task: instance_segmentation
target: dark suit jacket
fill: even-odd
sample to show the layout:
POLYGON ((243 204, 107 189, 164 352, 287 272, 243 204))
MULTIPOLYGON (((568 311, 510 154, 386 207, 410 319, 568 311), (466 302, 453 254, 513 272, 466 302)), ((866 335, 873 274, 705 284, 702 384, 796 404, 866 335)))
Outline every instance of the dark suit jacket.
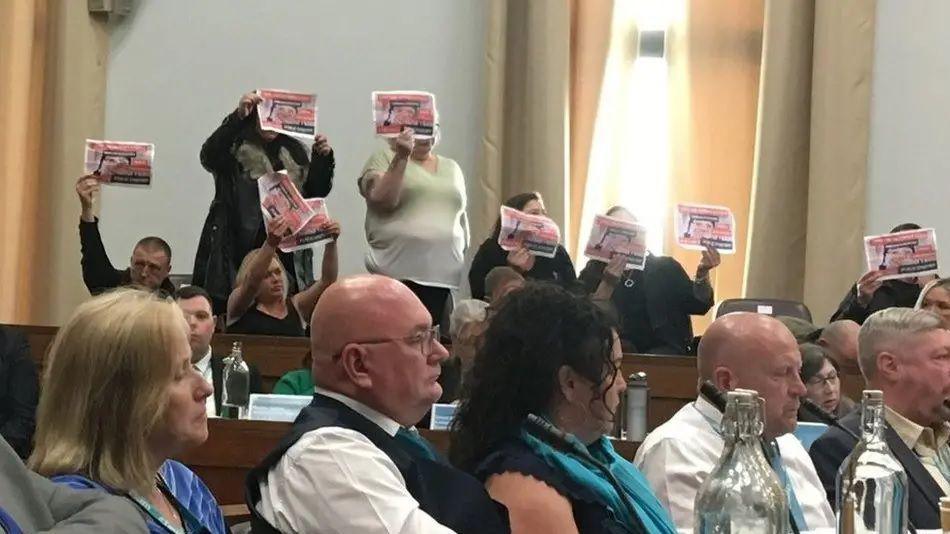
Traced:
POLYGON ((892 307, 905 307, 914 308, 921 290, 919 285, 906 282, 902 280, 886 280, 874 294, 867 307, 861 306, 857 299, 857 292, 856 285, 852 286, 848 293, 843 299, 838 308, 831 318, 831 321, 851 319, 861 325, 872 314, 877 311, 892 307))
POLYGON ((27 458, 32 448, 32 440, 35 428, 35 414, 38 402, 39 390, 36 366, 30 354, 30 348, 26 337, 21 333, 11 328, 0 326, 0 434, 13 448, 21 458, 27 458))
MULTIPOLYGON (((923 466, 914 452, 907 447, 890 425, 886 425, 885 440, 892 453, 901 464, 908 476, 909 481, 908 496, 909 503, 908 514, 911 524, 917 529, 941 529, 938 499, 944 495, 937 484, 923 466)), ((836 503, 836 478, 839 468, 856 444, 855 440, 839 429, 830 428, 824 435, 814 442, 809 452, 833 509, 836 503)), ((861 412, 857 410, 840 420, 841 425, 860 435, 861 412)))
MULTIPOLYGON (((223 379, 224 357, 212 355, 211 362, 212 375, 216 415, 221 415, 221 400, 223 388, 223 379)), ((250 373, 250 393, 264 393, 263 389, 261 376, 257 368, 252 364, 247 362, 250 373)))

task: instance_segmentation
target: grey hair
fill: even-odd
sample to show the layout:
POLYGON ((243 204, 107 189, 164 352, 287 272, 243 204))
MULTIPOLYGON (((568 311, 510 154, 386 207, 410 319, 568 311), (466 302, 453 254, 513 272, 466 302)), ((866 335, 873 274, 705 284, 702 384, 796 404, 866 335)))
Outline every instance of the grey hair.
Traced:
POLYGON ((942 288, 950 291, 950 278, 938 278, 940 279, 935 279, 925 285, 921 291, 913 309, 922 309, 924 300, 930 291, 936 288, 942 288))
POLYGON ((488 303, 481 300, 471 299, 459 301, 455 306, 450 317, 450 336, 453 341, 458 337, 464 327, 472 323, 484 321, 486 317, 488 303))
POLYGON ((907 335, 923 333, 942 328, 942 322, 939 316, 930 311, 915 309, 894 307, 878 311, 870 316, 860 328, 858 341, 859 351, 858 364, 865 379, 872 379, 877 374, 877 357, 881 352, 889 349, 904 339, 907 335))

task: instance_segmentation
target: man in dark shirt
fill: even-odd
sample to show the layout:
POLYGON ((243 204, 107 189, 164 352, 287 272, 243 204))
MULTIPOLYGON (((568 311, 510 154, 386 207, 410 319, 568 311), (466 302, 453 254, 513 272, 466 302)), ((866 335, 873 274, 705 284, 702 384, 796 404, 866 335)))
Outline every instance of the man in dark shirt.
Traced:
POLYGON ((82 257, 81 262, 84 283, 91 294, 95 295, 120 286, 136 285, 155 291, 161 290, 170 295, 174 292, 174 286, 168 278, 171 268, 171 248, 162 238, 152 236, 141 239, 134 247, 130 261, 130 267, 123 270, 116 269, 111 262, 104 248, 98 226, 98 220, 93 211, 93 198, 101 187, 95 176, 87 175, 78 179, 76 189, 82 206, 81 219, 79 224, 82 257))
POLYGON ((31 357, 28 341, 22 333, 5 326, 0 326, 0 434, 13 448, 20 457, 25 459, 29 455, 35 427, 35 415, 38 399, 38 382, 36 366, 31 357))
MULTIPOLYGON (((861 325, 873 312, 892 307, 914 307, 921 291, 921 285, 917 278, 880 281, 883 271, 873 270, 866 273, 852 286, 831 318, 831 321, 850 319, 861 325)), ((904 223, 893 228, 890 233, 920 229, 920 226, 914 223, 904 223)))

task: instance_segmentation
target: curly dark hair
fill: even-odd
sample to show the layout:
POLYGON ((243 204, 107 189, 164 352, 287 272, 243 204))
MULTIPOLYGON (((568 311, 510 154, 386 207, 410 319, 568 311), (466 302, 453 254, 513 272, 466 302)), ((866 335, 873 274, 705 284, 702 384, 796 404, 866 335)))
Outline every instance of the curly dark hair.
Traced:
POLYGON ((565 364, 594 384, 603 385, 612 381, 618 371, 612 360, 614 326, 607 316, 585 296, 578 296, 552 283, 531 281, 523 288, 509 295, 492 318, 464 384, 462 399, 452 426, 450 456, 452 463, 464 470, 473 471, 479 461, 499 442, 517 434, 528 413, 545 414, 551 409, 559 388, 558 371, 565 364))

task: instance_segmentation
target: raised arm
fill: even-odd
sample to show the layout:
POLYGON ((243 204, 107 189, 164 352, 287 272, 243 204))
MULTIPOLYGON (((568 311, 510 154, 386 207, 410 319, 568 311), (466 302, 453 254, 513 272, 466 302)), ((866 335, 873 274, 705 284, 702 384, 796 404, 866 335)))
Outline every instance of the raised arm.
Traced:
POLYGON ((405 172, 410 154, 413 150, 414 142, 412 129, 405 129, 396 139, 394 146, 394 157, 385 171, 378 169, 367 169, 360 180, 360 192, 365 199, 369 208, 384 212, 391 212, 398 206, 400 198, 405 172))
POLYGON ((227 310, 229 324, 239 319, 253 303, 262 282, 266 276, 272 260, 276 255, 276 250, 282 238, 289 231, 289 225, 281 216, 265 221, 267 236, 265 242, 250 263, 247 277, 241 284, 234 287, 228 299, 227 310))
POLYGON ((246 123, 246 119, 251 116, 256 106, 261 100, 260 96, 252 92, 242 96, 236 109, 226 117, 222 123, 203 144, 200 153, 200 160, 203 167, 210 172, 222 170, 230 160, 230 149, 238 135, 246 123))
POLYGON ((81 204, 80 236, 81 252, 81 265, 83 280, 91 294, 96 294, 108 289, 116 287, 120 284, 120 272, 116 270, 108 257, 102 241, 93 207, 95 195, 100 191, 100 185, 96 177, 92 175, 85 175, 78 179, 76 188, 81 204))
POLYGON ((338 277, 338 258, 337 243, 340 232, 340 224, 332 220, 327 226, 327 231, 333 236, 333 240, 328 243, 325 247, 322 263, 321 278, 307 288, 292 297, 293 303, 304 322, 309 324, 310 318, 318 300, 322 294, 338 277))
POLYGON ((334 153, 325 135, 318 134, 315 138, 311 151, 308 173, 301 192, 305 198, 326 198, 332 189, 335 166, 335 158, 334 153))

